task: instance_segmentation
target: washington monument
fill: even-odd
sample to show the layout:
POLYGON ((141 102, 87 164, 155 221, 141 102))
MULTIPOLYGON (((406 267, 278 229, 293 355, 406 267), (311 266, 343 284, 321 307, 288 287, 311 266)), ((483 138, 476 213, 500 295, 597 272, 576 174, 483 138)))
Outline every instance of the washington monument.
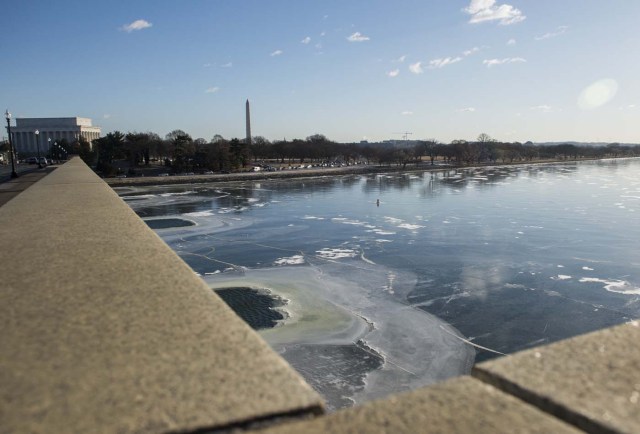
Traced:
POLYGON ((250 104, 248 98, 246 101, 246 141, 248 145, 252 144, 251 134, 250 115, 250 104))

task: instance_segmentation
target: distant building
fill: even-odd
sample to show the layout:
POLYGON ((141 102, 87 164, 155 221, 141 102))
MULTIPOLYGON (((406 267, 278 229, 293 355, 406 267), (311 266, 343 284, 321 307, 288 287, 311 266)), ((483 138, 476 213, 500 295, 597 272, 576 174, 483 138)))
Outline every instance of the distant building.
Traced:
POLYGON ((100 127, 92 126, 92 120, 88 118, 72 117, 67 118, 16 118, 16 126, 11 128, 11 132, 14 146, 17 152, 24 153, 37 153, 36 135, 34 131, 39 130, 37 138, 39 144, 41 153, 47 153, 49 149, 56 141, 65 139, 70 143, 74 142, 82 137, 87 140, 90 144, 101 136, 101 131, 100 127))
POLYGON ((397 148, 406 148, 413 147, 420 143, 418 140, 396 139, 392 139, 388 140, 383 140, 382 145, 397 148))

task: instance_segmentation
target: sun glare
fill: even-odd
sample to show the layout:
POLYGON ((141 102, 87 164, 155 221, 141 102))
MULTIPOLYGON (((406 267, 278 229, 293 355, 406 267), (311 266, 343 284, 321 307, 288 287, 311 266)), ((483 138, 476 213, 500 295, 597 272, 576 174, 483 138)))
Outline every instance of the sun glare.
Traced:
POLYGON ((603 106, 614 98, 618 89, 618 84, 616 80, 610 79, 603 79, 593 83, 584 89, 580 94, 578 100, 578 107, 583 110, 591 110, 603 106))

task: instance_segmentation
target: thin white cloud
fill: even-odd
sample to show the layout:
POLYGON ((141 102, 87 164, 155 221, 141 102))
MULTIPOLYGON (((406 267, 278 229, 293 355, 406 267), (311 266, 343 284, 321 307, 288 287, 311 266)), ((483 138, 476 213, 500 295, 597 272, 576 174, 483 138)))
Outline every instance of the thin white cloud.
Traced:
POLYGON ((526 17, 519 9, 507 4, 496 5, 496 0, 471 0, 469 6, 462 10, 471 16, 469 23, 473 24, 491 21, 497 21, 502 25, 508 25, 517 23, 526 19, 526 17))
POLYGON ((513 46, 517 44, 517 43, 516 39, 512 38, 507 41, 506 45, 511 46, 513 46))
POLYGON ((492 59, 487 59, 483 60, 483 64, 487 65, 489 68, 496 65, 508 64, 509 63, 522 63, 526 62, 526 59, 519 57, 514 57, 514 58, 492 59))
POLYGON ((405 116, 409 116, 414 114, 413 113, 412 111, 403 111, 402 110, 401 115, 405 116))
POLYGON ((410 65, 409 68, 410 72, 414 73, 415 74, 422 74, 424 71, 421 64, 423 63, 421 62, 417 62, 415 63, 410 65))
POLYGON ((111 114, 104 114, 103 117, 103 119, 109 119, 111 118, 111 114))
POLYGON ((398 69, 394 69, 396 70, 388 71, 386 75, 393 78, 398 76, 400 72, 400 70, 398 69))
POLYGON ((535 36, 534 39, 538 41, 553 38, 559 36, 563 34, 568 30, 568 26, 559 26, 556 31, 552 32, 549 32, 539 36, 535 36))
POLYGON ((446 58, 440 58, 429 61, 429 68, 432 69, 438 69, 461 61, 463 59, 460 57, 451 58, 453 57, 448 57, 446 58))
POLYGON ((276 50, 269 54, 271 55, 269 56, 273 57, 278 56, 283 54, 283 51, 281 50, 276 50))
POLYGON ((406 60, 407 56, 408 55, 404 55, 400 56, 397 60, 396 58, 395 62, 402 63, 406 60))
POLYGON ((468 50, 463 51, 463 55, 466 57, 471 55, 480 51, 480 48, 478 47, 474 47, 468 50))
POLYGON ((321 43, 317 43, 315 46, 316 49, 322 49, 322 47, 323 47, 321 43))
POLYGON ((210 63, 206 63, 202 65, 204 66, 203 67, 207 68, 212 66, 212 64, 210 63))
POLYGON ((210 87, 205 90, 205 93, 217 93, 220 89, 220 88, 216 86, 214 87, 210 87))
POLYGON ((302 40, 301 41, 302 44, 309 44, 311 41, 311 37, 308 36, 306 37, 302 40))
POLYGON ((471 112, 475 112, 476 110, 476 108, 472 107, 466 107, 464 108, 459 109, 456 111, 460 113, 471 112))
POLYGON ((359 32, 355 32, 347 38, 348 41, 353 42, 362 42, 370 40, 371 39, 367 36, 363 35, 359 32))
POLYGON ((233 66, 232 62, 229 62, 220 66, 223 68, 231 68, 233 66))
POLYGON ((542 105, 541 105, 530 107, 531 110, 544 112, 545 113, 551 112, 553 109, 551 106, 544 104, 542 105))
POLYGON ((326 31, 322 31, 320 34, 321 37, 324 37, 326 35, 326 31))
POLYGON ((140 20, 132 21, 134 22, 121 26, 121 30, 126 32, 129 33, 136 31, 142 30, 147 28, 152 27, 152 23, 149 22, 143 19, 138 19, 140 20))

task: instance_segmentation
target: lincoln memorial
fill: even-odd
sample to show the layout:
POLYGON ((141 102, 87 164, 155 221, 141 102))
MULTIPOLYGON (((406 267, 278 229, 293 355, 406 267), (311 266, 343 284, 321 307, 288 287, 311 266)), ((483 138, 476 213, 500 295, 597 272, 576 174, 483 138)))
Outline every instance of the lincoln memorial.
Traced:
POLYGON ((39 143, 40 152, 46 153, 55 142, 64 139, 70 144, 82 137, 91 144, 93 140, 98 139, 101 133, 100 127, 92 126, 92 120, 88 118, 74 117, 69 117, 65 118, 16 118, 16 126, 11 128, 11 132, 15 147, 18 152, 25 153, 37 153, 37 140, 39 143), (36 130, 40 132, 37 136, 35 133, 36 130))

